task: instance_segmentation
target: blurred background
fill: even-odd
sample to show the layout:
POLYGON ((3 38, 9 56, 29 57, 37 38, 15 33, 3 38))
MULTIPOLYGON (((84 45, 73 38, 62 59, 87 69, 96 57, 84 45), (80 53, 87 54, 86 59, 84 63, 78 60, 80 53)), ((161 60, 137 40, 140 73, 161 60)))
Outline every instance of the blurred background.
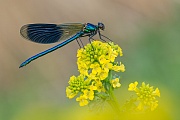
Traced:
MULTIPOLYGON (((116 43, 120 45, 125 55, 120 60, 126 65, 126 71, 122 75, 121 83, 123 88, 116 90, 116 94, 120 103, 124 103, 128 98, 127 89, 130 82, 138 81, 140 82, 144 81, 160 89, 161 95, 159 99, 159 105, 152 117, 159 120, 180 120, 179 112, 180 102, 179 104, 180 94, 179 95, 180 76, 180 0, 174 0, 101 0, 28 0, 0 0, 0 120, 49 120, 72 119, 79 119, 83 117, 82 113, 88 111, 88 107, 79 107, 78 103, 73 100, 66 99, 65 89, 68 84, 70 76, 79 74, 77 70, 76 59, 76 51, 79 47, 76 41, 70 43, 64 47, 40 58, 32 62, 19 70, 19 65, 25 60, 31 56, 57 44, 43 45, 31 42, 26 40, 21 37, 19 31, 22 25, 30 23, 55 23, 80 22, 84 23, 89 22, 95 24, 99 22, 104 22, 106 29, 102 33, 110 38, 116 43)), ((83 38, 84 43, 88 42, 87 38, 83 38)))

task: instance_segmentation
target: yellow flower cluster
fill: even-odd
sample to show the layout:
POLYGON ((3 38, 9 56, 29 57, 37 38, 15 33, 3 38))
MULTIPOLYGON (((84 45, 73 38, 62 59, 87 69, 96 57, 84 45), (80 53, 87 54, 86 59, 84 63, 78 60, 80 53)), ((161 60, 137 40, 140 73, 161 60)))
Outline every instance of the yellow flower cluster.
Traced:
POLYGON ((82 92, 87 89, 87 88, 89 84, 89 82, 88 81, 84 81, 84 77, 81 75, 77 77, 73 76, 71 77, 68 83, 69 83, 69 85, 66 89, 66 91, 67 97, 71 99, 72 98, 80 92, 82 92))
POLYGON ((153 86, 149 86, 149 84, 146 85, 143 81, 142 83, 142 86, 138 88, 137 86, 138 84, 137 80, 136 82, 132 83, 129 84, 129 88, 128 89, 129 91, 133 91, 136 92, 137 97, 137 101, 139 101, 139 103, 137 107, 137 110, 144 110, 146 108, 150 108, 151 112, 152 111, 158 106, 158 101, 156 100, 156 96, 160 97, 160 92, 158 88, 157 88, 154 90, 153 86))
POLYGON ((77 55, 78 59, 77 63, 80 74, 82 74, 88 76, 95 77, 100 77, 101 79, 102 80, 106 78, 108 74, 109 70, 113 70, 118 72, 120 71, 124 72, 125 70, 125 68, 123 64, 114 63, 115 59, 118 55, 122 56, 123 55, 122 50, 118 45, 114 45, 112 42, 108 43, 103 43, 99 41, 95 41, 90 44, 88 44, 83 48, 79 49, 77 55), (89 70, 92 69, 91 74, 89 74, 89 70))
POLYGON ((111 85, 111 87, 116 88, 122 86, 119 82, 119 78, 112 79, 112 72, 110 71, 120 72, 124 72, 125 70, 125 66, 120 62, 115 62, 115 58, 123 55, 122 50, 119 46, 111 42, 107 43, 104 43, 100 41, 93 41, 92 43, 88 44, 83 48, 79 49, 77 53, 77 59, 78 57, 77 63, 80 74, 78 77, 73 76, 70 78, 69 85, 66 89, 66 93, 68 98, 72 98, 78 94, 79 93, 80 93, 80 97, 76 98, 76 102, 77 100, 79 102, 80 106, 84 106, 88 104, 90 100, 93 100, 95 96, 95 93, 106 92, 106 88, 105 85, 111 85))

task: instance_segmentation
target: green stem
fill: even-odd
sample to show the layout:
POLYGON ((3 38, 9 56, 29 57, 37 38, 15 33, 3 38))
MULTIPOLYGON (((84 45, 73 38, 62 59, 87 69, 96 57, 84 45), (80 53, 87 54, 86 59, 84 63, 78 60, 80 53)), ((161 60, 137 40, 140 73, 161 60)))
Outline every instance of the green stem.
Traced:
POLYGON ((110 99, 107 101, 108 103, 116 113, 119 117, 120 111, 120 107, 114 94, 114 91, 112 85, 111 86, 110 81, 112 78, 112 71, 109 71, 109 74, 107 80, 106 78, 106 83, 105 87, 107 91, 107 95, 108 94, 110 99))
POLYGON ((110 94, 110 100, 108 102, 115 111, 118 115, 120 112, 120 107, 116 98, 114 95, 114 93, 112 87, 110 87, 109 96, 110 94))

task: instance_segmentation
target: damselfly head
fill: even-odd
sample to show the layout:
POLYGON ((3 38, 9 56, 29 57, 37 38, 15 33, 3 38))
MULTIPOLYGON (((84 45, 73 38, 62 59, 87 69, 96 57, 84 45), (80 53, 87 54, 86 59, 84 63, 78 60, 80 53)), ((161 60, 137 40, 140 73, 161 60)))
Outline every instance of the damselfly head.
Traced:
POLYGON ((105 28, 104 24, 100 22, 98 22, 98 28, 101 28, 99 29, 104 30, 105 28))

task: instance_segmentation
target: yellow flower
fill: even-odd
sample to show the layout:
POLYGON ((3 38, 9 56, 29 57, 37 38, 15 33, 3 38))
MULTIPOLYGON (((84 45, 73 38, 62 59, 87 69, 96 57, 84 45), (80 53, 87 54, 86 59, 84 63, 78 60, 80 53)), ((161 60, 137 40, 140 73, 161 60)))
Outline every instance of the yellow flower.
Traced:
POLYGON ((82 56, 82 53, 83 49, 81 48, 82 49, 78 49, 77 56, 78 57, 82 56))
POLYGON ((122 65, 120 61, 120 65, 116 65, 112 66, 112 70, 116 71, 117 72, 122 71, 120 72, 124 72, 125 71, 125 67, 123 63, 122 65))
POLYGON ((88 101, 86 96, 82 95, 81 96, 76 98, 76 101, 80 103, 79 104, 80 106, 84 106, 88 104, 88 101))
POLYGON ((90 73, 87 77, 89 77, 87 79, 91 81, 92 80, 98 79, 98 76, 96 74, 98 73, 92 74, 94 73, 90 73))
POLYGON ((148 108, 149 106, 150 110, 154 110, 158 105, 158 101, 156 100, 156 96, 159 96, 160 98, 160 92, 158 88, 155 89, 155 91, 152 85, 151 87, 148 83, 146 86, 145 82, 142 82, 142 83, 141 87, 137 88, 137 84, 139 83, 136 82, 132 83, 129 85, 129 89, 127 90, 131 91, 135 91, 137 96, 137 101, 139 101, 139 104, 137 108, 139 110, 143 110, 144 108, 148 108))
POLYGON ((86 89, 87 89, 90 83, 88 80, 84 81, 84 77, 85 76, 81 75, 77 77, 74 76, 70 77, 70 79, 68 83, 69 83, 69 85, 66 89, 66 93, 67 97, 72 98, 76 95, 79 93, 77 92, 82 92, 86 89))
POLYGON ((124 56, 123 55, 122 49, 117 45, 113 45, 115 44, 113 42, 109 42, 109 43, 114 50, 118 52, 120 56, 124 56))
POLYGON ((122 86, 121 85, 119 82, 119 78, 114 78, 116 79, 111 80, 111 84, 113 87, 114 88, 122 86))
POLYGON ((87 64, 86 64, 83 62, 77 62, 78 67, 79 71, 82 75, 87 75, 88 73, 88 68, 87 64))
POLYGON ((134 83, 130 83, 129 86, 128 90, 131 91, 135 91, 137 88, 138 82, 136 80, 134 83))
POLYGON ((66 90, 66 94, 69 99, 71 99, 78 94, 74 92, 67 87, 66 90))
POLYGON ((105 64, 110 62, 110 60, 107 60, 105 57, 105 55, 101 55, 98 60, 99 60, 100 65, 101 64, 105 64))
POLYGON ((123 53, 121 48, 119 46, 118 49, 120 56, 123 56, 123 53))
POLYGON ((125 67, 123 63, 122 65, 120 61, 120 71, 123 72, 125 71, 125 67))
POLYGON ((101 81, 97 82, 95 83, 97 84, 95 84, 97 88, 97 91, 100 92, 105 92, 104 86, 103 86, 101 81))
POLYGON ((91 64, 90 67, 91 69, 92 67, 92 74, 100 73, 101 69, 100 65, 97 63, 93 63, 95 64, 91 64))
POLYGON ((157 87, 155 91, 153 91, 153 95, 160 97, 160 92, 158 88, 157 87))
POLYGON ((107 72, 109 72, 110 68, 111 70, 113 65, 112 63, 106 63, 102 65, 102 69, 103 69, 107 72))
POLYGON ((102 80, 103 80, 107 78, 108 74, 108 72, 104 70, 100 70, 102 71, 98 74, 101 81, 102 80))
POLYGON ((94 92, 95 91, 91 90, 90 91, 86 89, 85 91, 84 89, 84 96, 86 96, 89 100, 93 100, 94 98, 94 92))
POLYGON ((115 58, 118 56, 118 52, 113 50, 109 51, 112 53, 108 55, 110 55, 109 58, 111 62, 114 62, 115 58))
POLYGON ((94 86, 95 82, 92 82, 92 84, 89 89, 92 91, 95 90, 97 90, 97 88, 98 87, 94 86))

